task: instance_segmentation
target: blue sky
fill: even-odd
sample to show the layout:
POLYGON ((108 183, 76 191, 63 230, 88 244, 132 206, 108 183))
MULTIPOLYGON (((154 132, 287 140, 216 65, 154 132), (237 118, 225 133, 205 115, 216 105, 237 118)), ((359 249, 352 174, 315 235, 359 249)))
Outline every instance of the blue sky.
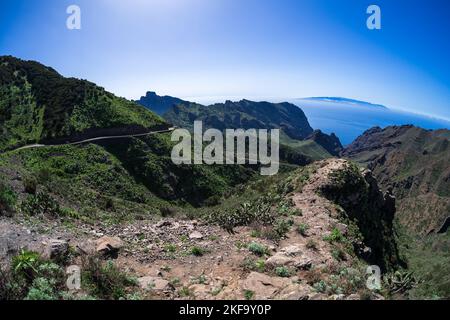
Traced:
POLYGON ((227 97, 282 100, 313 96, 339 96, 359 99, 450 119, 450 18, 450 0, 340 0, 60 0, 2 0, 0 6, 0 53, 38 61, 56 68, 61 74, 90 80, 121 96, 137 98, 149 90, 184 98, 227 97), (371 4, 380 5, 382 12, 382 30, 372 32, 366 28, 366 9, 371 4), (67 16, 66 7, 72 4, 80 5, 82 12, 82 30, 68 30, 65 26, 67 16))

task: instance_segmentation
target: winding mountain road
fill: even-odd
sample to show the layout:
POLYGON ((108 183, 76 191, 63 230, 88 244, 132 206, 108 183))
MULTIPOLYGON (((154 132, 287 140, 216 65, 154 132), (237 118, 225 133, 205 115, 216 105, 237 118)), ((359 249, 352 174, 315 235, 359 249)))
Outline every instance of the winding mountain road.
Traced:
POLYGON ((92 138, 74 142, 65 143, 49 145, 41 144, 34 144, 21 147, 14 150, 12 151, 18 151, 22 150, 35 148, 52 147, 66 145, 79 145, 98 141, 107 140, 117 139, 130 138, 142 137, 150 135, 158 134, 163 133, 168 133, 173 131, 177 128, 176 127, 172 127, 165 130, 154 131, 140 134, 123 135, 111 136, 105 136, 92 138))

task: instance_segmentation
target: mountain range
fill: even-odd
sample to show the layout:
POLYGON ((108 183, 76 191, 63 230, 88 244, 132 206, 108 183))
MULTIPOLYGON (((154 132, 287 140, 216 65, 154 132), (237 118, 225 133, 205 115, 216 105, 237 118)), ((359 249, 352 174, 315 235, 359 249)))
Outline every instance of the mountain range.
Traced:
POLYGON ((169 96, 161 97, 149 92, 146 97, 137 102, 153 111, 158 110, 162 113, 162 117, 168 122, 182 128, 187 128, 192 130, 194 121, 202 121, 205 128, 215 128, 220 130, 231 129, 281 129, 282 156, 286 159, 297 159, 307 157, 313 160, 323 159, 332 156, 337 156, 342 149, 339 139, 333 134, 327 135, 320 131, 314 131, 302 110, 293 104, 284 103, 255 102, 247 100, 243 100, 236 102, 229 101, 208 106, 184 101, 169 96))
MULTIPOLYGON (((424 130, 411 125, 369 129, 344 149, 337 135, 314 130, 302 109, 291 103, 254 102, 249 100, 231 101, 206 106, 151 92, 136 102, 120 98, 91 82, 64 77, 49 66, 8 56, 0 58, 0 248, 0 299, 70 299, 87 298, 108 299, 155 298, 186 299, 325 299, 450 298, 449 217, 450 182, 449 149, 450 130, 424 130), (259 177, 257 166, 195 165, 174 165, 170 156, 174 145, 168 133, 105 140, 75 145, 67 143, 101 135, 147 133, 174 125, 191 130, 194 120, 202 120, 205 128, 280 129, 283 168, 276 177, 259 177), (83 270, 83 287, 76 297, 65 291, 61 278, 51 271, 79 262, 83 270), (368 265, 378 265, 384 273, 383 290, 374 292, 367 289, 365 278, 368 265)), ((340 98, 317 98, 321 101, 336 101, 350 105, 361 102, 340 98)), ((371 106, 381 112, 381 106, 371 106)))

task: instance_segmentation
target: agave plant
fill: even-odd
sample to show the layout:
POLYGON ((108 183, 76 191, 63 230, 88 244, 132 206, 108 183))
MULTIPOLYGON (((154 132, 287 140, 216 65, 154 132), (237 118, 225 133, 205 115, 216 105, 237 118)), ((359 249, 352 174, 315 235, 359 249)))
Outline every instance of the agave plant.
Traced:
POLYGON ((417 285, 417 281, 412 272, 408 272, 403 270, 399 270, 386 276, 384 280, 387 286, 392 293, 403 293, 413 288, 417 285))

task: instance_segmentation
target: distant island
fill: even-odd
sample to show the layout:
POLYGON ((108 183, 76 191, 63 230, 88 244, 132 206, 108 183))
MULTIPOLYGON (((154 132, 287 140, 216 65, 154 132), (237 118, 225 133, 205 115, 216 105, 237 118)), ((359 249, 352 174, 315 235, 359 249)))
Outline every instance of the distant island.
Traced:
POLYGON ((353 99, 338 97, 309 97, 311 98, 307 98, 299 99, 300 100, 309 100, 325 102, 340 103, 357 105, 358 106, 364 106, 374 108, 390 109, 385 106, 380 104, 374 104, 369 102, 353 99))

